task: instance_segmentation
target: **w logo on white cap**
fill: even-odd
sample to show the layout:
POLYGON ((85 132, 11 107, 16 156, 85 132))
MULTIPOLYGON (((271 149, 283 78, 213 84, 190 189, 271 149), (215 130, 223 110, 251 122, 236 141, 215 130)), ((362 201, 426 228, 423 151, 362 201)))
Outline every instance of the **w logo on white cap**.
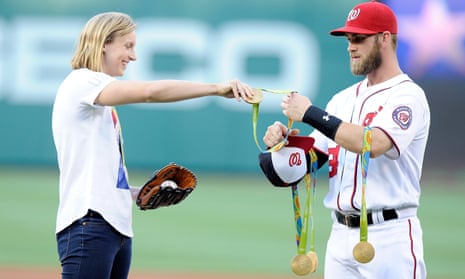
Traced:
POLYGON ((299 152, 294 152, 289 155, 289 166, 291 167, 296 166, 300 166, 302 164, 301 153, 299 152))
POLYGON ((360 9, 358 8, 356 9, 352 9, 349 13, 347 17, 347 21, 351 21, 356 19, 359 15, 360 13, 360 9))

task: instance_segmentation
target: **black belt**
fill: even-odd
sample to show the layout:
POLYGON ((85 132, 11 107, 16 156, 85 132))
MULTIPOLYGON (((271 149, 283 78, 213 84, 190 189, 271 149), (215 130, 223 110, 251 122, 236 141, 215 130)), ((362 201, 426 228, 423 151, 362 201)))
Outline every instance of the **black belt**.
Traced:
POLYGON ((86 213, 85 217, 98 218, 99 218, 103 219, 102 215, 99 213, 93 210, 89 209, 87 215, 86 213))
MULTIPOLYGON (((344 214, 338 211, 335 211, 335 215, 337 220, 340 224, 343 224, 349 227, 356 228, 360 227, 360 216, 358 215, 348 214, 344 214)), ((399 218, 395 209, 388 209, 382 211, 382 214, 385 221, 396 219, 399 218)), ((373 223, 373 218, 372 213, 368 213, 367 216, 368 225, 372 225, 373 223)))

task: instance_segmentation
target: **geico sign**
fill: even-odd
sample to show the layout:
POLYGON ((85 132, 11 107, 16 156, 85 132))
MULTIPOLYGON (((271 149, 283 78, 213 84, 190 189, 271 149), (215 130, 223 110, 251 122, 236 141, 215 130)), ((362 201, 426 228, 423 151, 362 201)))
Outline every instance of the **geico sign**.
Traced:
MULTIPOLYGON (((319 61, 319 53, 318 42, 310 31, 304 27, 295 23, 284 21, 240 21, 226 22, 217 27, 213 28, 203 21, 179 19, 151 19, 137 18, 137 61, 130 64, 124 78, 144 80, 161 79, 180 79, 215 82, 225 81, 237 77, 255 87, 283 89, 292 89, 312 97, 318 85, 319 61), (182 59, 182 67, 175 70, 156 66, 158 57, 173 55, 182 59), (277 70, 270 71, 266 66, 251 71, 248 66, 251 60, 264 57, 279 62, 274 64, 277 70)), ((70 70, 70 60, 75 48, 79 34, 86 21, 81 18, 21 17, 14 19, 10 22, 0 21, 0 46, 4 46, 0 51, 0 95, 9 102, 35 104, 41 103, 48 104, 52 103, 58 86, 70 70)), ((160 106, 172 108, 195 108, 202 107, 211 102, 215 102, 230 109, 249 110, 249 107, 235 104, 222 98, 203 98, 195 100, 160 106)), ((262 104, 261 109, 276 109, 276 99, 282 96, 271 96, 262 104)), ((152 108, 146 105, 138 105, 142 108, 152 108)))

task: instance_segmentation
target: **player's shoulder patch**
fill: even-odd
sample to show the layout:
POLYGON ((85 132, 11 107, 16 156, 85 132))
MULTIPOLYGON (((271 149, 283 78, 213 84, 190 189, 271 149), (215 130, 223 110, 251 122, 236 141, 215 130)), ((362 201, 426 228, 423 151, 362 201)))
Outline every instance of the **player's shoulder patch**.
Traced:
POLYGON ((392 118, 395 123, 402 129, 404 130, 408 129, 411 123, 412 119, 412 109, 408 106, 403 105, 398 107, 393 110, 392 114, 392 118))

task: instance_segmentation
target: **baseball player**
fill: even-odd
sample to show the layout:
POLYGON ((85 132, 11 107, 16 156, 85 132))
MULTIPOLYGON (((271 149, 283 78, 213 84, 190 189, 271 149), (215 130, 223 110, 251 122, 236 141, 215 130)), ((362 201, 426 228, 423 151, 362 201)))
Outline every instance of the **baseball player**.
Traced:
POLYGON ((123 144, 119 120, 114 106, 132 103, 157 102, 172 102, 204 96, 222 96, 239 100, 253 97, 253 92, 251 88, 237 80, 219 84, 215 84, 173 80, 141 81, 117 80, 116 77, 123 76, 129 62, 136 61, 136 27, 132 19, 126 14, 109 12, 96 15, 88 21, 81 33, 77 49, 71 61, 73 69, 59 87, 53 107, 52 120, 52 130, 57 153, 60 174, 59 185, 59 206, 57 215, 56 230, 58 253, 62 268, 62 278, 96 278, 127 279, 130 267, 133 231, 132 226, 132 205, 140 189, 129 185, 124 159, 123 144))
MULTIPOLYGON (((399 279, 426 278, 426 270, 423 256, 422 229, 417 215, 420 193, 420 180, 424 155, 430 124, 430 110, 423 90, 401 71, 396 55, 397 33, 397 20, 392 10, 384 4, 372 1, 359 4, 350 11, 344 26, 329 32, 334 36, 346 36, 351 70, 354 75, 363 75, 365 79, 343 90, 332 97, 325 109, 318 108, 306 97, 296 93, 285 96, 281 105, 285 116, 308 124, 316 129, 309 136, 314 137, 319 163, 328 161, 329 177, 329 191, 324 199, 324 205, 331 210, 333 223, 327 246, 325 261, 325 278, 335 279, 344 278, 394 278, 399 279), (361 169, 361 157, 363 141, 363 132, 365 126, 372 127, 372 144, 366 190, 369 240, 375 249, 374 259, 368 263, 363 264, 356 261, 352 255, 353 248, 359 241, 362 178, 361 169)), ((287 131, 286 126, 278 121, 269 126, 263 139, 267 146, 272 146, 282 140, 287 131)), ((295 129, 291 134, 299 133, 295 129)))

